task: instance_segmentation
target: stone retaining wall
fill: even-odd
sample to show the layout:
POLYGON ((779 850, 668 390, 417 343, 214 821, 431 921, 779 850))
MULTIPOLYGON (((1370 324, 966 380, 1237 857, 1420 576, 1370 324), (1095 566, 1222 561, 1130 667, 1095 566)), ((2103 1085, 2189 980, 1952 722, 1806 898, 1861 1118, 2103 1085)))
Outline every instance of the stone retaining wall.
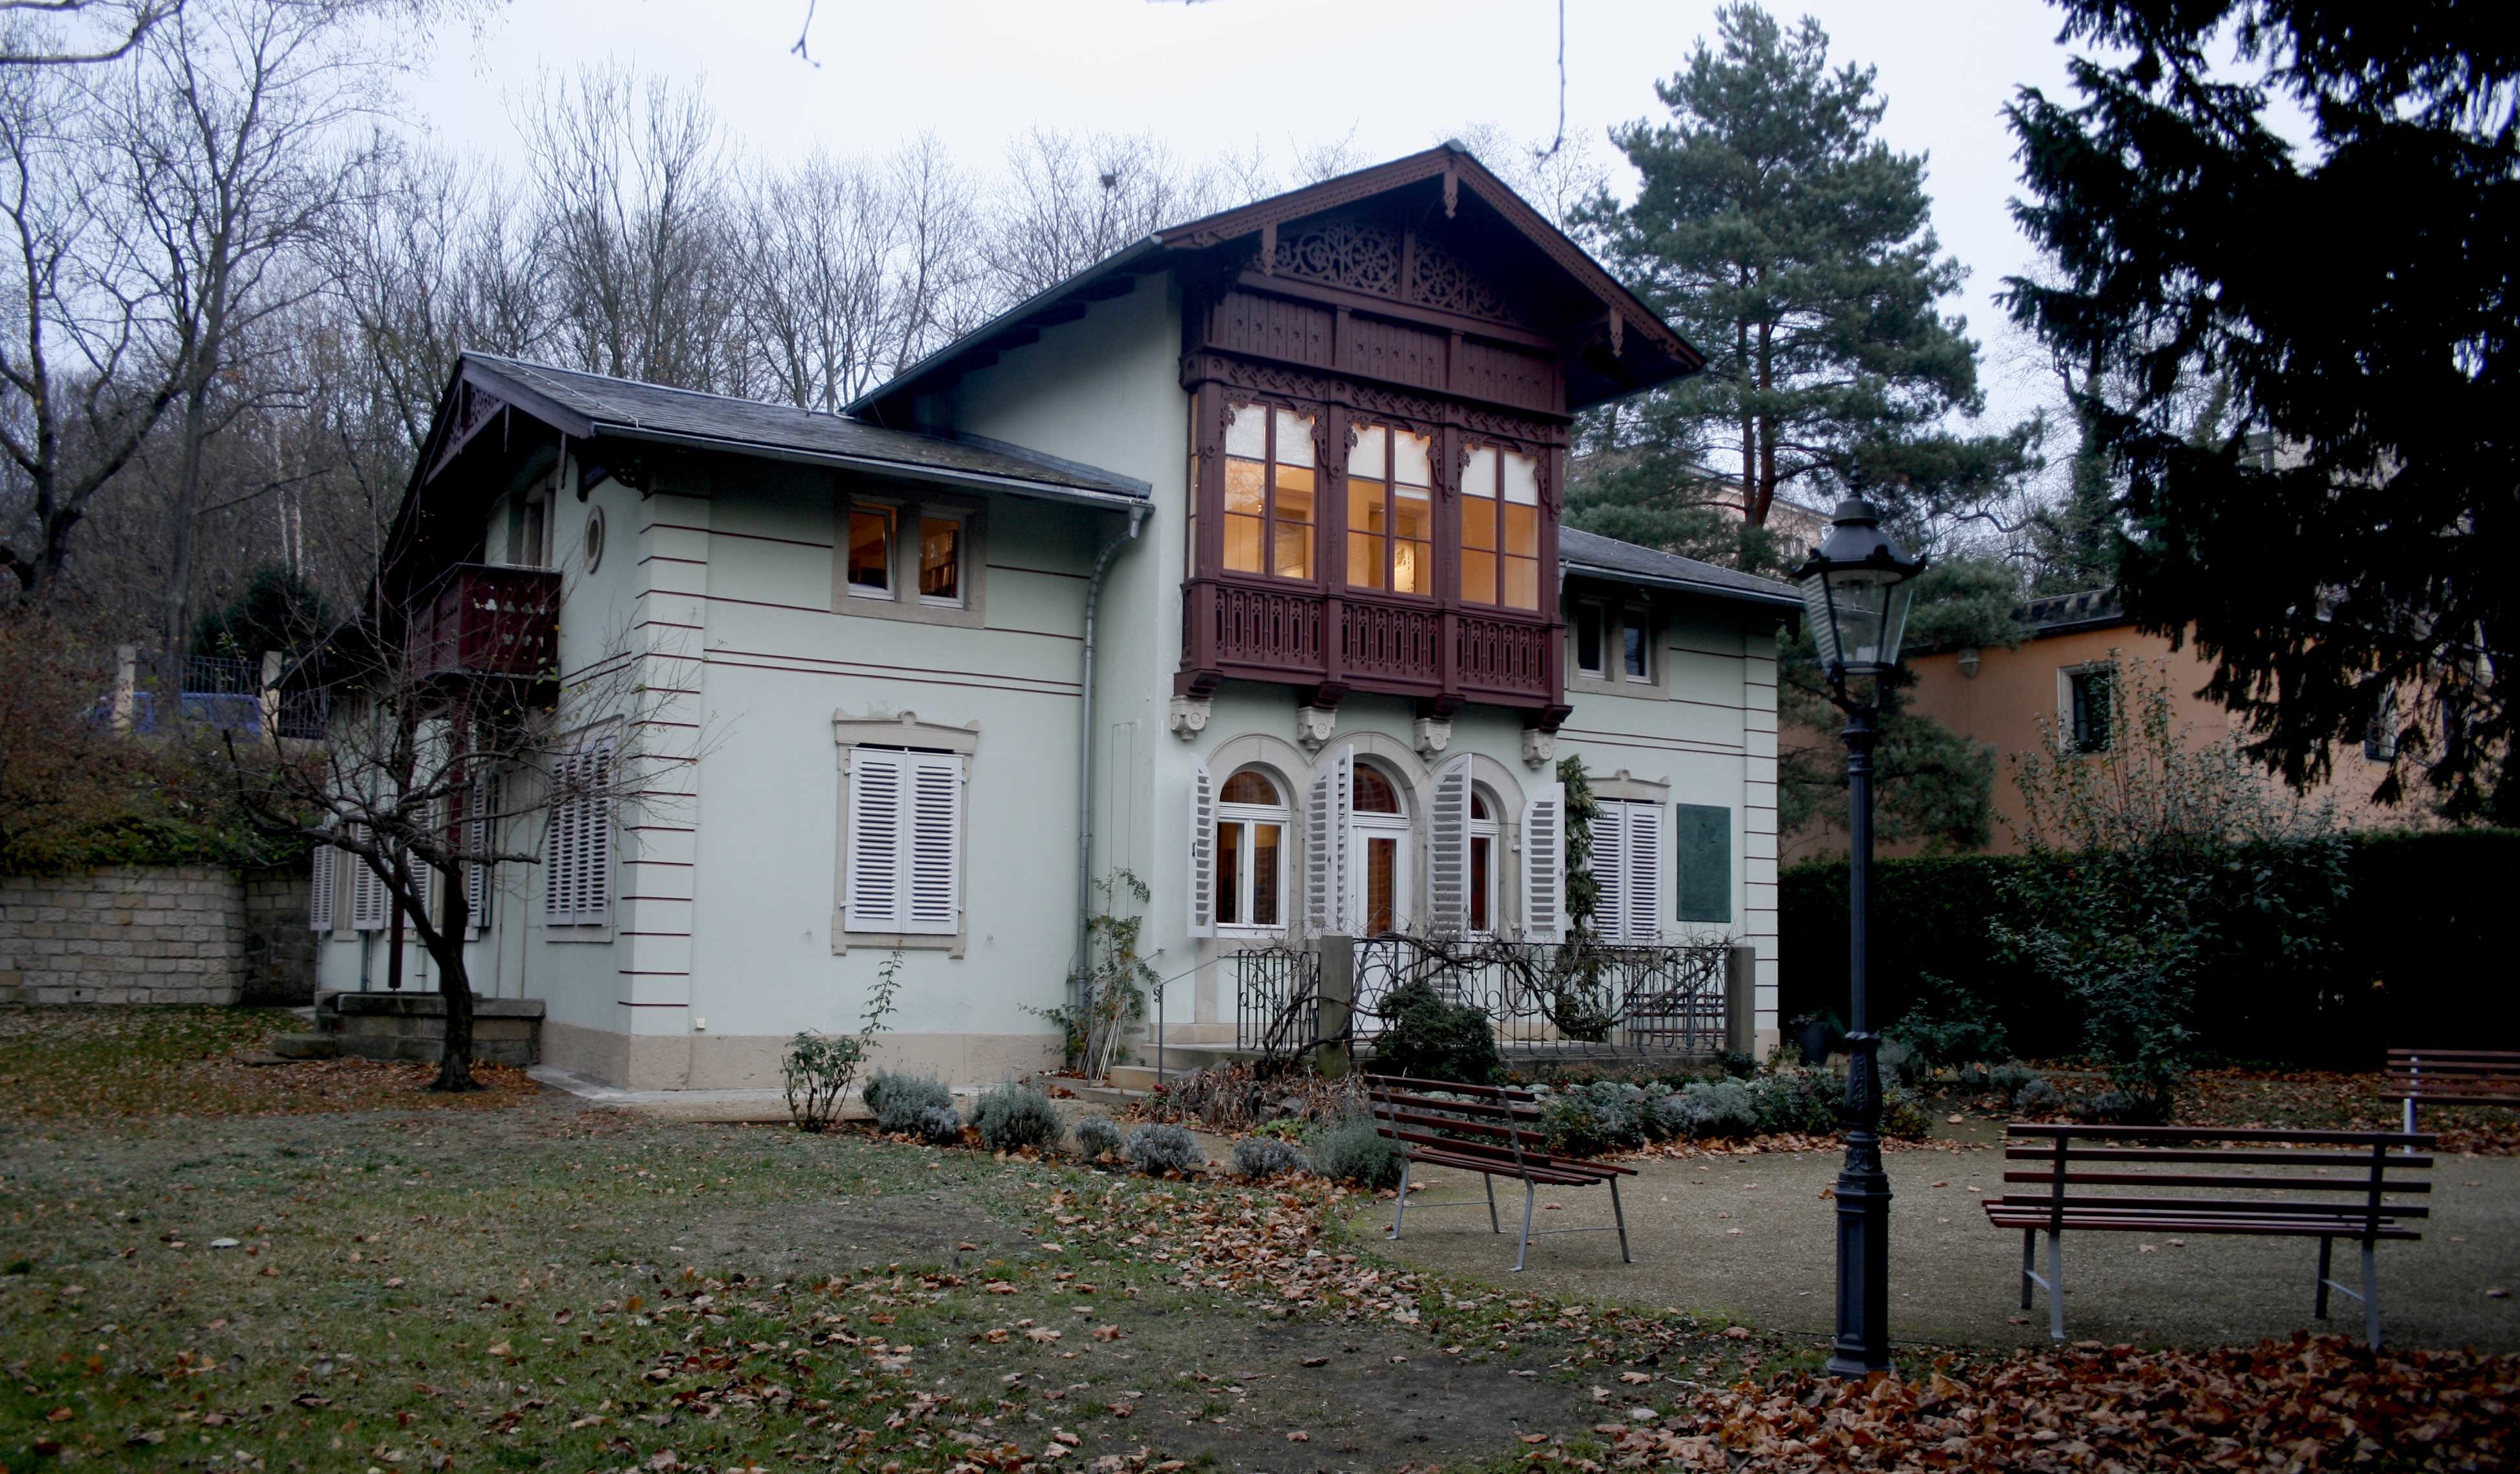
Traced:
POLYGON ((58 876, 0 875, 0 1003, 234 1005, 248 984, 251 934, 246 881, 235 871, 213 867, 115 868, 58 876))
POLYGON ((310 876, 303 863, 290 867, 248 871, 243 877, 244 914, 248 929, 248 969, 242 1001, 254 1005, 301 1005, 314 1001, 319 936, 308 927, 310 876))

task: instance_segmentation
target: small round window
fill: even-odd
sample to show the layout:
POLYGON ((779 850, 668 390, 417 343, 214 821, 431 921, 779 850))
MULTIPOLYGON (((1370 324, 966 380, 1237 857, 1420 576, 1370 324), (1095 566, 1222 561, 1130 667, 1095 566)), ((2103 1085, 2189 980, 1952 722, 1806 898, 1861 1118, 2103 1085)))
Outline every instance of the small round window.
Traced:
POLYGON ((586 572, 591 573, 597 569, 603 555, 605 540, 605 522, 602 508, 590 509, 584 536, 584 567, 586 572))

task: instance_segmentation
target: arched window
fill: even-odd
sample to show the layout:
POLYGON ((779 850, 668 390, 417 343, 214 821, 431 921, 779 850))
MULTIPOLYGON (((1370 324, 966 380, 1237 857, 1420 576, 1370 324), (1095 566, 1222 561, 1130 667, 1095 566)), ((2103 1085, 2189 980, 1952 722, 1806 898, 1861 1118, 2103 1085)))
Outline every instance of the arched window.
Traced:
POLYGON ((1259 769, 1244 768, 1228 777, 1219 793, 1216 829, 1216 920, 1219 927, 1246 931, 1277 931, 1284 926, 1285 871, 1290 811, 1277 780, 1259 769))
POLYGON ((1383 772, 1360 760, 1354 767, 1351 795, 1353 913, 1367 936, 1404 930, 1410 922, 1408 898, 1412 881, 1411 827, 1396 782, 1383 772))
POLYGON ((1473 935, 1493 935, 1498 927, 1500 910, 1498 903, 1501 868, 1498 862, 1501 831, 1495 816, 1497 811, 1485 789, 1473 787, 1470 808, 1468 873, 1468 928, 1473 935))

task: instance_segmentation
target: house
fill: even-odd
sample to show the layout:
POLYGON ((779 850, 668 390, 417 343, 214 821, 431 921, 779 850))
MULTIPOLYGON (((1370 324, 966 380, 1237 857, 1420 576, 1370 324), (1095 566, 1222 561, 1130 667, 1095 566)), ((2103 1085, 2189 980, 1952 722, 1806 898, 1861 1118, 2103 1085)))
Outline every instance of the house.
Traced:
MULTIPOLYGON (((2030 600, 2012 612, 2022 636, 2017 647, 1945 648, 1910 651, 1904 659, 1914 681, 1903 696, 1908 708, 1991 748, 1997 759, 1992 853, 2016 853, 2023 847, 2026 811, 2010 759, 2021 753, 2045 750, 2051 731, 2082 752, 2101 752, 2113 746, 2111 683, 2138 665, 2163 682, 2177 722, 2193 741, 2220 737, 2234 729, 2231 713, 2201 694, 2212 668, 2191 640, 2175 650, 2168 637, 2139 632, 2112 588, 2097 588, 2030 600)), ((2359 750, 2340 754, 2333 778, 2311 796, 2333 805, 2339 822, 2352 827, 2404 827, 2423 822, 2421 814, 2405 807, 2376 804, 2368 797, 2389 758, 2390 734, 2381 729, 2359 750)), ((1787 861, 1843 856, 1843 827, 1825 824, 1807 826, 1787 838, 1787 861)), ((1913 854, 1921 847, 1915 839, 1883 843, 1884 854, 1913 854)), ((1813 734, 1809 740, 1834 744, 1834 734, 1813 734)))
MULTIPOLYGON (((478 992, 542 1001, 547 1061, 635 1088, 772 1084, 790 1035, 853 1027, 879 965, 901 957, 887 1058, 970 1083, 1048 1065, 1089 910, 1137 914, 1173 1040, 1235 1038, 1238 957, 1321 936, 1438 932, 1549 945, 1563 933, 1561 757, 1581 757, 1604 811, 1593 834, 1605 936, 1641 948, 1722 942, 1755 957, 1756 1035, 1775 1038, 1775 634, 1796 600, 1782 585, 1558 526, 1571 417, 1698 368, 1698 354, 1464 152, 1450 145, 1158 233, 1017 306, 832 416, 466 353, 447 389, 394 537, 397 588, 430 592, 450 649, 494 609, 550 610, 559 709, 585 762, 639 764, 638 797, 612 815, 558 814, 540 866, 504 865, 481 885, 488 913, 468 957, 478 992), (636 709, 572 709, 572 682, 618 661, 636 666, 636 709)), ((324 987, 379 987, 389 927, 343 866, 325 913, 324 987)))

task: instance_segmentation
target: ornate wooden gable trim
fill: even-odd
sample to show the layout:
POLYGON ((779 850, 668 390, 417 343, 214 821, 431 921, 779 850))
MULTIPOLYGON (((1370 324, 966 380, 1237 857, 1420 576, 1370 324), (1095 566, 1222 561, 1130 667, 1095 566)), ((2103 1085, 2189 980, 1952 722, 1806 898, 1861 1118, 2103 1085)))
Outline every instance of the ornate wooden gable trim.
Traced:
POLYGON ((1528 323, 1490 280, 1443 246, 1413 231, 1393 229, 1370 220, 1335 217, 1308 222, 1290 233, 1265 229, 1261 251, 1253 255, 1251 268, 1271 277, 1311 282, 1465 317, 1522 327, 1528 323))

